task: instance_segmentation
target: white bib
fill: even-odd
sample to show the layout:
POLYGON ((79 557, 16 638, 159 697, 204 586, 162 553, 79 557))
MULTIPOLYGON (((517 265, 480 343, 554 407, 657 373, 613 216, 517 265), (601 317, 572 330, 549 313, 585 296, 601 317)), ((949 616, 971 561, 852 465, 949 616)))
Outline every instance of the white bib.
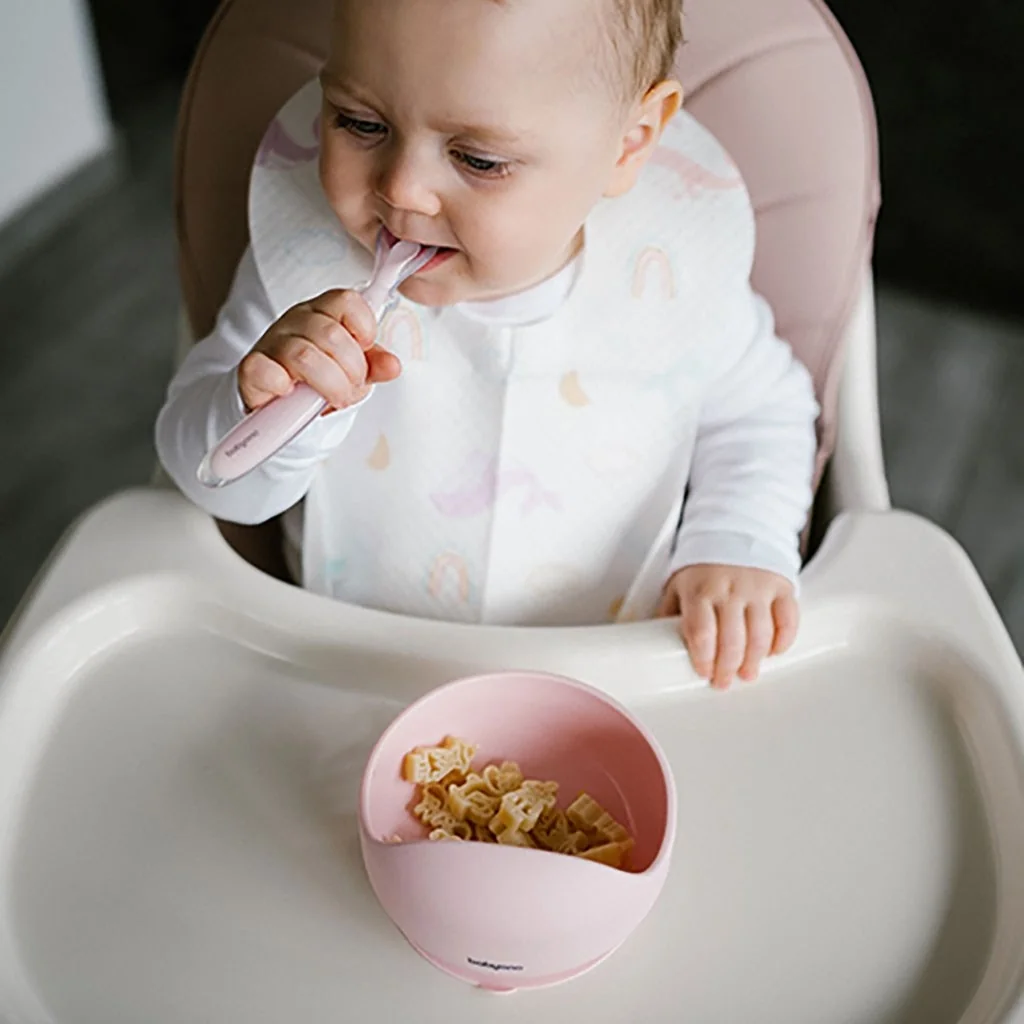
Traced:
MULTIPOLYGON (((649 616, 663 588, 689 471, 702 395, 750 338, 752 310, 735 308, 736 282, 750 277, 755 225, 743 181, 717 141, 689 115, 679 115, 637 186, 623 198, 602 201, 587 220, 581 268, 570 296, 551 318, 525 327, 492 327, 467 317, 457 307, 430 309, 401 300, 381 325, 380 344, 400 356, 405 370, 397 382, 379 386, 360 408, 348 439, 322 465, 304 503, 303 572, 306 587, 349 602, 423 617, 506 624, 585 624, 649 616)), ((342 230, 321 192, 317 167, 320 86, 313 81, 292 98, 269 129, 256 160, 250 190, 250 229, 258 271, 277 314, 327 289, 362 284, 371 272, 371 257, 342 230)))

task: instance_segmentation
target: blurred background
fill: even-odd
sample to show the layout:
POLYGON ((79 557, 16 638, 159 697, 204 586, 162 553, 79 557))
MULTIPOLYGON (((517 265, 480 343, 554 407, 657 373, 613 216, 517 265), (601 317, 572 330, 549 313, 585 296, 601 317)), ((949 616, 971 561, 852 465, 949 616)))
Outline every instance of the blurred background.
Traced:
MULTIPOLYGON (((60 535, 80 512, 121 487, 148 482, 153 469, 152 427, 172 365, 176 335, 177 299, 171 208, 171 151, 177 100, 189 61, 217 0, 3 0, 0 11, 0 351, 1 355, 0 626, 6 621, 60 535)), ((831 0, 868 71, 880 119, 884 205, 877 238, 880 388, 888 471, 895 503, 940 523, 965 545, 1007 621, 1019 651, 1024 648, 1024 163, 1018 104, 1024 95, 1024 67, 1016 55, 1024 34, 1024 5, 1002 0, 978 0, 968 8, 940 0, 831 0)))

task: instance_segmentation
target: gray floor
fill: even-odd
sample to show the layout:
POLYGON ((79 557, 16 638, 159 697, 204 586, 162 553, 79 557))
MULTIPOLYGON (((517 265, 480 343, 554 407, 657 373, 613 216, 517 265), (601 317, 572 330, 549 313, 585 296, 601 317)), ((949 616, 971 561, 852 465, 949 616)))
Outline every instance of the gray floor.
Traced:
MULTIPOLYGON (((0 498, 0 624, 6 620, 44 558, 74 517, 112 491, 148 480, 153 464, 151 428, 171 366, 177 305, 170 211, 170 161, 174 95, 169 92, 125 127, 128 178, 99 196, 52 234, 25 250, 0 236, 0 337, 0 406, 2 410, 0 498)), ((951 531, 965 545, 1005 617, 1019 650, 1024 651, 1024 328, 882 289, 879 297, 880 385, 889 476, 896 505, 923 513, 951 531)))

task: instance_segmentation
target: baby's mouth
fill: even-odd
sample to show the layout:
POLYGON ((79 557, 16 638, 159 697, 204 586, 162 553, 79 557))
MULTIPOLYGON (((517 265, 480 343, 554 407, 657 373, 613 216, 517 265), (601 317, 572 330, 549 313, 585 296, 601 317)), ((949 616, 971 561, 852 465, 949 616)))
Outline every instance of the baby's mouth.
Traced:
MULTIPOLYGON (((443 246, 431 246, 437 248, 437 252, 414 276, 426 273, 446 262, 459 251, 455 248, 443 246)), ((389 230, 386 226, 382 226, 382 231, 389 246, 394 246, 400 239, 389 230)), ((407 239, 421 245, 429 244, 413 239, 407 239)))
POLYGON ((457 254, 458 250, 448 247, 438 247, 438 251, 418 273, 425 273, 439 266, 457 254))

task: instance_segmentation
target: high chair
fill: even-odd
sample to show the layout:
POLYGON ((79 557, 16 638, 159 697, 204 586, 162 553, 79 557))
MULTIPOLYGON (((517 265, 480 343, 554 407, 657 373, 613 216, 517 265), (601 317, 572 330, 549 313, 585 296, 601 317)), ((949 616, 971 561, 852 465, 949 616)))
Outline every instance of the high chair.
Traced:
MULTIPOLYGON (((1024 669, 974 569, 954 541, 924 520, 890 510, 879 436, 870 253, 878 196, 875 126, 869 93, 853 50, 820 0, 688 0, 687 41, 678 63, 690 110, 716 133, 744 172, 758 213, 759 244, 754 284, 774 305, 779 330, 811 369, 823 408, 813 554, 803 578, 803 628, 794 650, 768 664, 761 684, 713 694, 693 675, 670 622, 560 629, 504 629, 412 620, 334 603, 284 583, 274 531, 222 529, 167 488, 114 496, 75 524, 44 568, 4 638, 0 665, 0 1017, 18 1024, 157 1024, 364 1020, 520 1020, 524 1014, 596 1022, 1003 1024, 1024 1021, 1024 669), (558 672, 590 683, 624 702, 662 743, 678 784, 678 837, 672 871, 654 912, 616 956, 585 978, 553 990, 500 1000, 448 979, 411 953, 375 902, 362 872, 355 821, 358 778, 372 744, 401 708, 449 679, 510 668, 558 672)), ((330 0, 225 0, 208 30, 187 83, 178 130, 176 207, 185 345, 209 331, 246 240, 246 181, 259 140, 278 109, 319 68, 330 0)))

